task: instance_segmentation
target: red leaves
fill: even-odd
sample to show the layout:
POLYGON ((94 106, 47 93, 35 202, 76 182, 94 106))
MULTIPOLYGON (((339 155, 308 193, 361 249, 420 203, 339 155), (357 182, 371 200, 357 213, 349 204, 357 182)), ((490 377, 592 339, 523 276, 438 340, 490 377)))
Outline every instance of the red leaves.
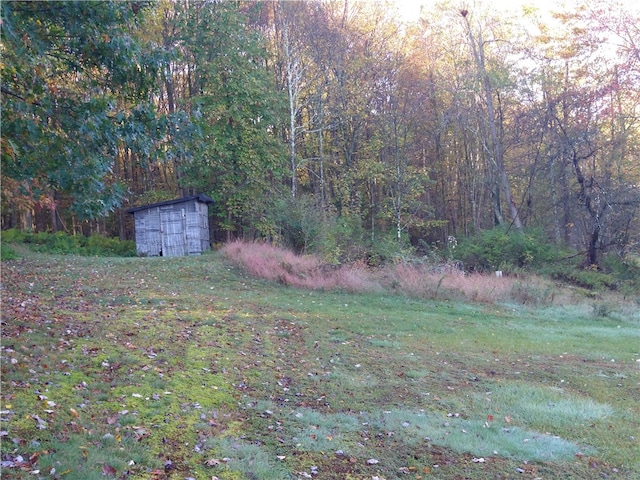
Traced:
POLYGON ((102 475, 107 476, 116 476, 117 474, 117 470, 112 466, 108 464, 104 464, 102 467, 102 475))

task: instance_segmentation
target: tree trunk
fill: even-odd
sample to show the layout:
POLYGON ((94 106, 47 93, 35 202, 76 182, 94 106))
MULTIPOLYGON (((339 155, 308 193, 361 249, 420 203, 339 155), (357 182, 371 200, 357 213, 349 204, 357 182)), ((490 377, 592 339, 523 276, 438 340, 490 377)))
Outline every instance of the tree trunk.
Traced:
POLYGON ((469 37, 474 57, 483 88, 487 110, 487 116, 486 120, 489 128, 489 138, 486 139, 493 165, 498 174, 495 180, 497 187, 493 197, 495 218, 500 223, 504 222, 501 209, 501 197, 497 193, 501 188, 504 194, 504 198, 511 215, 513 224, 517 230, 522 231, 522 227, 517 206, 512 197, 511 190, 504 162, 504 151, 502 141, 498 133, 497 120, 490 77, 486 69, 482 32, 479 33, 477 41, 473 34, 470 23, 465 14, 463 16, 466 21, 469 37))

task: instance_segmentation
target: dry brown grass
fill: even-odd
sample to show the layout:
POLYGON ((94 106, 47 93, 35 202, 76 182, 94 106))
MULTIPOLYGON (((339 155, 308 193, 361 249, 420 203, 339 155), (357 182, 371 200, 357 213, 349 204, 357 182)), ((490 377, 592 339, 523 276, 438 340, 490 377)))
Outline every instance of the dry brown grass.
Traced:
POLYGON ((483 303, 514 302, 525 304, 553 304, 555 295, 552 283, 539 277, 531 276, 520 278, 509 276, 498 277, 491 275, 465 272, 452 264, 433 265, 400 263, 379 269, 373 269, 361 262, 334 267, 325 264, 316 257, 309 255, 297 255, 290 251, 262 243, 236 241, 223 246, 221 251, 229 259, 240 266, 250 275, 299 288, 318 290, 340 290, 352 292, 392 291, 406 296, 434 299, 459 299, 483 303))
POLYGON ((322 263, 318 258, 310 255, 297 255, 293 252, 264 243, 235 241, 224 245, 221 250, 224 255, 235 263, 239 265, 248 273, 254 276, 299 288, 318 290, 332 290, 337 289, 353 292, 372 291, 380 288, 364 265, 356 263, 348 266, 332 267, 322 263))

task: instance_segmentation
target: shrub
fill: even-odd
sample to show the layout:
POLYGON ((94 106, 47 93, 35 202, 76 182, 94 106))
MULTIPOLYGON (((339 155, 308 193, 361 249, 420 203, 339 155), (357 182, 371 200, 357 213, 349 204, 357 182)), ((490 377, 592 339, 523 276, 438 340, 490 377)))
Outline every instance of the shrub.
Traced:
POLYGON ((25 237, 29 232, 24 232, 20 230, 16 229, 10 229, 2 231, 2 243, 24 243, 25 237))
POLYGON ((390 232, 382 233, 370 240, 370 246, 366 249, 369 251, 368 258, 368 263, 373 266, 378 266, 399 261, 403 262, 412 257, 415 253, 413 249, 409 244, 408 238, 404 235, 399 241, 395 230, 390 232))
POLYGON ((302 196, 294 199, 289 196, 277 199, 269 209, 264 223, 271 225, 272 234, 262 236, 271 239, 276 244, 302 254, 315 254, 332 264, 339 264, 343 259, 344 246, 349 242, 343 242, 338 233, 338 226, 335 216, 319 208, 312 196, 302 196))
POLYGON ((100 235, 95 235, 88 237, 81 235, 69 235, 63 232, 52 233, 42 232, 35 233, 31 232, 21 232, 14 229, 3 231, 2 236, 3 243, 23 243, 35 251, 46 253, 91 255, 100 256, 136 256, 135 241, 121 241, 117 239, 104 237, 100 235))
POLYGON ((365 247, 365 240, 366 233, 362 227, 361 220, 358 216, 340 216, 332 219, 331 223, 327 225, 328 229, 326 233, 326 245, 333 250, 325 249, 321 255, 333 264, 348 263, 367 258, 367 250, 365 247))
POLYGON ((82 239, 83 247, 87 254, 101 256, 136 256, 136 251, 135 242, 128 240, 122 241, 118 239, 95 234, 89 237, 79 237, 82 239))
POLYGON ((39 246, 35 249, 43 252, 65 254, 78 253, 81 249, 79 239, 73 236, 68 235, 63 232, 58 232, 53 234, 49 234, 45 232, 39 232, 34 237, 34 242, 39 246))
POLYGON ((0 258, 2 261, 13 260, 18 258, 18 256, 14 250, 9 246, 4 243, 0 246, 0 258))
POLYGON ((576 286, 584 288, 591 291, 596 291, 604 289, 616 289, 618 281, 615 276, 595 269, 586 268, 581 268, 576 265, 557 263, 545 269, 545 273, 554 279, 569 283, 576 286))
POLYGON ((622 258, 615 254, 604 255, 602 263, 603 270, 619 281, 617 287, 622 293, 632 295, 637 295, 640 290, 640 257, 629 254, 622 258))
POLYGON ((560 256, 555 246, 547 243, 542 234, 534 230, 522 233, 501 227, 496 227, 460 241, 456 249, 452 251, 455 258, 463 262, 467 270, 484 272, 497 270, 514 271, 521 269, 534 270, 554 261, 560 256))
POLYGON ((612 312, 612 310, 610 306, 605 303, 596 303, 592 305, 593 310, 592 311, 594 317, 599 318, 607 318, 612 312))
POLYGON ((554 286, 549 281, 545 282, 534 277, 530 277, 525 281, 517 281, 513 283, 510 294, 510 298, 511 300, 524 305, 548 305, 553 303, 555 296, 554 286))

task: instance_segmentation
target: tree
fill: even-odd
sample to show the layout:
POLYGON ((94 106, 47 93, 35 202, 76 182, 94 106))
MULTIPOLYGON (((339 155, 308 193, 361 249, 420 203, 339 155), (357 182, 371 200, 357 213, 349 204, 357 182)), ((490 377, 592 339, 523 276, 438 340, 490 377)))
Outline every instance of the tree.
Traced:
POLYGON ((637 105, 638 85, 629 79, 629 63, 633 64, 633 49, 623 48, 618 53, 628 53, 619 57, 613 56, 605 35, 597 27, 602 18, 585 9, 579 9, 571 14, 558 14, 559 25, 558 36, 553 42, 547 39, 543 74, 541 75, 545 117, 545 153, 549 159, 552 185, 559 185, 564 195, 555 194, 557 189, 552 190, 553 208, 561 201, 564 211, 562 217, 567 243, 577 243, 575 237, 579 237, 585 253, 585 265, 600 267, 602 254, 615 247, 621 253, 628 249, 629 235, 640 208, 640 193, 637 189, 638 175, 637 169, 629 168, 638 152, 633 145, 637 144, 638 122, 636 117, 628 114, 630 105, 637 105))
MULTIPOLYGON (((152 51, 145 50, 132 34, 133 26, 144 11, 129 3, 111 2, 48 2, 6 1, 2 4, 2 100, 3 122, 2 149, 3 200, 8 208, 16 213, 24 227, 31 228, 33 220, 29 218, 35 206, 51 209, 53 220, 61 218, 56 211, 58 203, 68 202, 75 217, 81 220, 97 218, 113 210, 123 198, 124 190, 113 178, 114 160, 128 130, 145 127, 139 124, 155 119, 154 115, 128 115, 119 110, 125 104, 137 103, 139 112, 148 109, 144 104, 155 80, 156 63, 152 51)), ((51 228, 56 228, 57 221, 52 221, 51 228)))
POLYGON ((482 90, 484 105, 486 109, 484 121, 488 130, 484 135, 484 142, 489 155, 490 168, 494 169, 496 186, 493 192, 493 203, 494 213, 497 224, 504 224, 502 209, 500 191, 504 192, 505 202, 511 214, 513 224, 517 230, 522 231, 522 225, 516 203, 513 198, 505 164, 503 138, 502 133, 504 126, 500 125, 502 117, 496 107, 494 97, 500 100, 500 95, 496 88, 488 70, 485 52, 485 42, 480 25, 474 34, 468 10, 461 10, 461 15, 465 22, 470 45, 482 90))
POLYGON ((265 63, 266 53, 260 36, 246 26, 246 17, 236 3, 200 1, 181 5, 185 9, 181 16, 186 23, 181 29, 189 75, 190 109, 192 118, 200 133, 193 146, 193 156, 181 166, 182 182, 193 191, 207 192, 215 201, 214 207, 229 238, 234 230, 241 231, 242 222, 252 218, 255 228, 273 187, 279 185, 285 163, 284 146, 274 134, 275 127, 279 125, 283 104, 272 77, 268 76, 265 63))

